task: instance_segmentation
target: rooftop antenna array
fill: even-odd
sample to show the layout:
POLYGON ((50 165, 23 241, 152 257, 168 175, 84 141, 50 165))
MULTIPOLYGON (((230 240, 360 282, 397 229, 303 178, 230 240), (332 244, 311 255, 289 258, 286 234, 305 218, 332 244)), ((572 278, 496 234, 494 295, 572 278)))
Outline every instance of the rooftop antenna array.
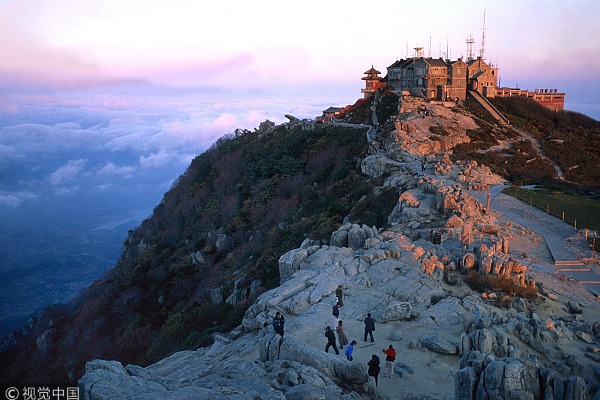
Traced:
POLYGON ((431 58, 432 52, 431 37, 431 36, 430 34, 429 41, 429 46, 428 53, 428 57, 431 58))
POLYGON ((472 34, 470 34, 468 38, 465 41, 467 45, 467 54, 468 60, 472 60, 474 59, 473 50, 473 45, 475 41, 474 40, 472 34))
POLYGON ((485 24, 486 14, 486 10, 484 7, 483 25, 482 36, 481 47, 479 51, 479 56, 482 60, 484 58, 485 38, 485 24))

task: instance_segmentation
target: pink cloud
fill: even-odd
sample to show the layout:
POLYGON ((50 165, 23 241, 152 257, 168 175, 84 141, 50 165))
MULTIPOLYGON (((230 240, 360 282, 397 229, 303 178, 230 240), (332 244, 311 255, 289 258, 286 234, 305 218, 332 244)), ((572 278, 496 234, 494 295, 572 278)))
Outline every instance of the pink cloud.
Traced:
POLYGON ((109 74, 97 63, 85 58, 79 52, 50 44, 10 19, 11 12, 0 13, 0 52, 2 56, 0 60, 0 85, 9 86, 48 87, 75 88, 136 82, 140 80, 119 76, 113 76, 109 74))

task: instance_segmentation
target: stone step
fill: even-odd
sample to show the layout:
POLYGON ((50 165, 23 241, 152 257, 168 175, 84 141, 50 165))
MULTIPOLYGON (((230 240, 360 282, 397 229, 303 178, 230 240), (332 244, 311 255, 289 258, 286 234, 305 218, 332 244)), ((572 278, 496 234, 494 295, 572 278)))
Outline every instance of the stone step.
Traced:
POLYGON ((555 266, 582 266, 584 265, 581 261, 575 260, 555 260, 554 263, 555 266))
POLYGON ((567 268, 563 269, 557 269, 555 272, 555 274, 567 272, 590 272, 591 270, 591 268, 567 268))

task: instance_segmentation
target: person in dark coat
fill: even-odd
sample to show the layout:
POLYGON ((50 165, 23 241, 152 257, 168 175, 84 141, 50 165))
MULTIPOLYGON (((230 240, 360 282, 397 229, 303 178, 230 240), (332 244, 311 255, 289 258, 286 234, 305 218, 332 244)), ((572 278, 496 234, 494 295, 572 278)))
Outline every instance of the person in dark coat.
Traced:
POLYGON ((368 375, 374 377, 376 384, 376 388, 378 385, 378 377, 380 370, 380 360, 378 356, 374 354, 373 353, 371 360, 369 360, 368 365, 368 375))
POLYGON ((344 305, 343 302, 343 295, 342 286, 340 285, 339 284, 335 292, 337 300, 337 302, 340 306, 340 307, 344 305))
POLYGON ((340 306, 339 303, 335 303, 337 304, 334 304, 332 309, 333 323, 334 331, 335 329, 336 331, 339 320, 339 310, 340 306))
POLYGON ((283 338, 284 334, 284 326, 285 320, 282 314, 278 311, 277 311, 272 323, 275 334, 276 333, 282 336, 283 338))
POLYGON ((339 351, 336 345, 336 339, 334 331, 328 326, 327 326, 325 330, 325 336, 326 336, 328 340, 327 344, 324 351, 328 353, 329 348, 332 346, 336 354, 339 355, 339 351))
POLYGON ((371 342, 374 342, 373 333, 375 329, 375 323, 372 317, 371 318, 371 313, 368 313, 366 318, 364 320, 365 327, 364 332, 364 341, 367 341, 367 335, 370 335, 371 342))

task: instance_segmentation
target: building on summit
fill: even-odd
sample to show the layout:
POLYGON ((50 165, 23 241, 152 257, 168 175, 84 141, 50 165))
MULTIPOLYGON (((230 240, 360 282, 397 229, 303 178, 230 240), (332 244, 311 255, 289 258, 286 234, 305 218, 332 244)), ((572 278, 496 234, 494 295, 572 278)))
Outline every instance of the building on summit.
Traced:
POLYGON ((536 101, 540 104, 553 111, 560 111, 564 110, 565 93, 559 93, 557 89, 536 89, 532 92, 515 88, 508 88, 502 87, 496 89, 496 97, 527 97, 536 101))
POLYGON ((488 64, 480 57, 465 62, 460 58, 455 61, 440 58, 422 57, 423 47, 415 48, 416 55, 412 58, 398 60, 387 68, 387 85, 398 91, 408 91, 417 96, 423 97, 428 100, 466 100, 468 90, 476 91, 486 97, 494 97, 496 93, 498 69, 488 64))
POLYGON ((372 67, 364 73, 365 88, 360 89, 366 99, 380 88, 387 86, 398 92, 407 91, 416 96, 422 97, 430 101, 464 101, 471 91, 473 98, 480 99, 479 94, 485 98, 518 96, 527 97, 554 111, 564 110, 565 93, 560 93, 555 89, 537 89, 533 92, 512 88, 498 87, 499 69, 491 64, 486 63, 480 55, 475 59, 472 55, 465 61, 461 58, 454 61, 447 59, 439 58, 423 57, 423 47, 415 47, 415 57, 397 60, 387 68, 387 75, 383 78, 379 77, 380 72, 372 67))

